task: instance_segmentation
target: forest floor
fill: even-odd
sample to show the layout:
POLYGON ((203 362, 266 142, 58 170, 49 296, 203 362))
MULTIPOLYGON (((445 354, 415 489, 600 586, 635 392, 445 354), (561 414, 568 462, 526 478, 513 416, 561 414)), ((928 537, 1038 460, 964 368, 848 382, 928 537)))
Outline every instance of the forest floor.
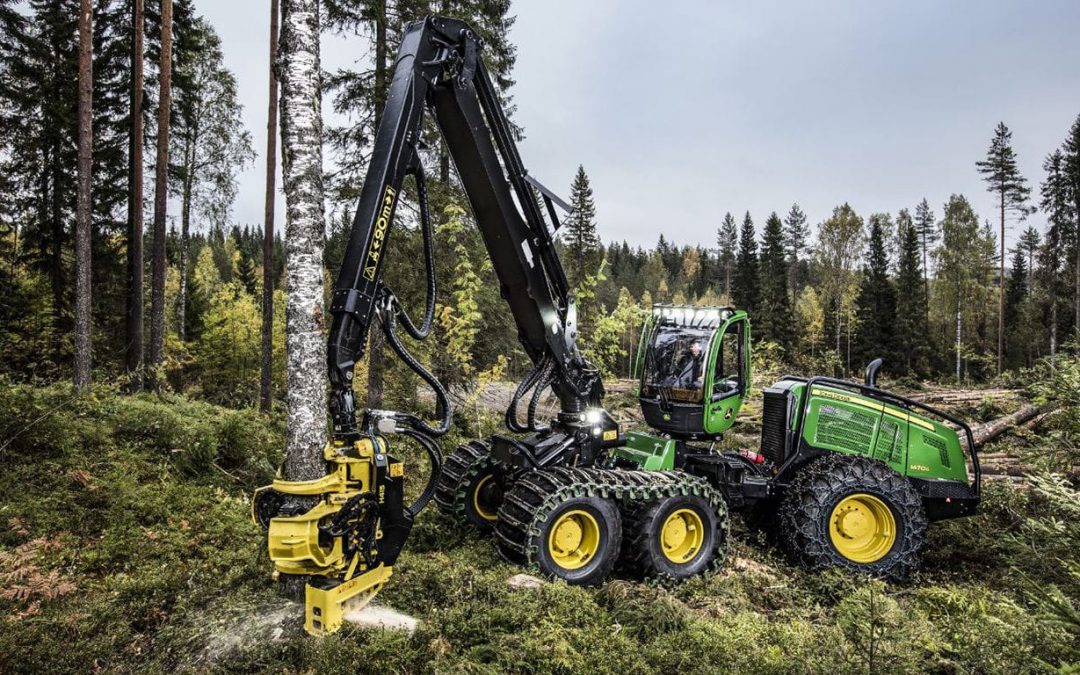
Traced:
MULTIPOLYGON (((1071 512, 1034 490, 1004 482, 989 483, 979 516, 932 526, 923 567, 908 583, 892 584, 836 572, 810 573, 792 566, 763 538, 738 523, 728 563, 718 575, 667 588, 620 577, 594 590, 546 582, 535 588, 512 588, 508 580, 523 570, 500 561, 489 539, 459 529, 431 508, 423 513, 379 603, 419 618, 414 633, 348 626, 333 636, 317 640, 303 634, 301 607, 283 600, 271 580, 261 534, 248 516, 250 491, 270 478, 282 447, 282 420, 170 396, 121 396, 106 387, 76 398, 68 387, 38 388, 0 385, 0 650, 0 672, 250 671, 411 673, 932 672, 1049 672, 1080 660, 1080 636, 1045 612, 1045 597, 1080 597, 1080 579, 1070 576, 1062 560, 1075 562, 1078 542, 1037 528, 1038 523, 1066 522, 1071 512)), ((1039 468, 1036 432, 1000 438, 989 451, 1015 455, 1034 471, 1039 468)), ((980 400, 958 406, 996 416, 1013 404, 980 400)))

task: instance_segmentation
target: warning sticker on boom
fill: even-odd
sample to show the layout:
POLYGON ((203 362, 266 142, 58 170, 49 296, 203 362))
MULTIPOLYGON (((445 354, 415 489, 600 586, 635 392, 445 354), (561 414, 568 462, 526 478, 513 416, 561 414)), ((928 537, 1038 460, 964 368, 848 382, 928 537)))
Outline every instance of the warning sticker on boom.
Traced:
POLYGON ((388 184, 384 190, 380 211, 376 221, 369 248, 367 252, 363 276, 369 281, 374 281, 386 234, 395 203, 396 191, 388 184))

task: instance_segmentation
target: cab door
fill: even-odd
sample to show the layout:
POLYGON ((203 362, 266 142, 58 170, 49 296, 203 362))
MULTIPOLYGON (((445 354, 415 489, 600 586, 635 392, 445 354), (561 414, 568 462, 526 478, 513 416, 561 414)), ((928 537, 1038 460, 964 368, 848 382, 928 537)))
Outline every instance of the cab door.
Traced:
POLYGON ((749 346, 749 322, 745 314, 740 312, 723 323, 716 332, 710 346, 708 375, 705 380, 704 403, 705 408, 703 418, 705 433, 718 434, 728 430, 733 424, 750 387, 749 346))

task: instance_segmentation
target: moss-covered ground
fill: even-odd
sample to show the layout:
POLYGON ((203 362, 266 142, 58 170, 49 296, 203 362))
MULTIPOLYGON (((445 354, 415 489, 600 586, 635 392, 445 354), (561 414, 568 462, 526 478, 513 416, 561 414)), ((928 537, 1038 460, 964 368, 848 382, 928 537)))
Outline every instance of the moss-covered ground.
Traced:
POLYGON ((2 384, 0 402, 0 672, 250 671, 400 673, 490 673, 895 672, 1000 673, 1050 672, 1080 658, 1079 638, 1067 622, 1053 621, 1036 597, 1053 584, 1075 600, 1080 579, 1070 577, 1061 561, 1076 558, 1077 541, 1032 530, 1029 523, 1067 516, 1025 490, 1002 486, 988 488, 981 516, 933 526, 923 572, 899 586, 838 573, 807 573, 791 566, 759 537, 740 529, 724 572, 668 589, 621 578, 593 590, 548 583, 537 589, 511 589, 506 580, 521 570, 500 561, 488 540, 457 529, 432 509, 423 514, 380 602, 420 618, 422 627, 411 634, 351 627, 323 640, 304 635, 298 608, 284 601, 272 581, 260 534, 248 517, 248 494, 271 476, 282 445, 281 420, 168 396, 121 396, 105 388, 76 397, 65 387, 36 388, 2 384))

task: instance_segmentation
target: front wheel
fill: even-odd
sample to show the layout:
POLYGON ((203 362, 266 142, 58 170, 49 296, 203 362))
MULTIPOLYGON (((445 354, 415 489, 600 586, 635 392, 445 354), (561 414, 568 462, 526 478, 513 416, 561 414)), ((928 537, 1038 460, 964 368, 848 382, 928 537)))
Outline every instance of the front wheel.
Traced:
POLYGON ((925 543, 927 520, 921 499, 906 479, 882 463, 861 457, 834 455, 815 460, 803 468, 787 490, 780 509, 780 535, 788 551, 801 563, 812 568, 838 566, 873 575, 899 579, 906 578, 919 564, 921 550, 925 543))
POLYGON ((472 441, 458 447, 446 460, 436 486, 435 501, 441 511, 457 520, 468 524, 482 531, 490 530, 497 520, 497 512, 504 495, 504 476, 497 464, 491 457, 488 447, 480 441, 472 441))

